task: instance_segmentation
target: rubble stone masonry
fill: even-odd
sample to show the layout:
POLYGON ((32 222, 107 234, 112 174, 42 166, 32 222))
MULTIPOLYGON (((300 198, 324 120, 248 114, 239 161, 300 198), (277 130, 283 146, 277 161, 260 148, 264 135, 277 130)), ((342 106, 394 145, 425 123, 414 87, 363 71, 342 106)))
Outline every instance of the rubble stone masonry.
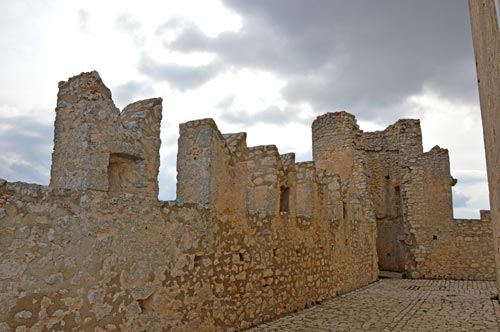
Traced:
POLYGON ((401 120, 382 132, 362 133, 352 115, 345 112, 327 113, 313 122, 313 161, 296 163, 294 153, 280 155, 274 145, 247 147, 245 133, 221 134, 212 118, 181 123, 177 164, 177 200, 168 202, 158 201, 157 179, 159 163, 161 99, 151 99, 131 104, 120 112, 114 105, 111 94, 95 71, 79 75, 60 83, 55 124, 55 138, 50 185, 45 186, 0 180, 0 331, 238 331, 350 291, 377 280, 379 268, 405 272, 410 277, 476 279, 492 279, 494 273, 491 229, 487 212, 483 212, 480 220, 453 220, 451 205, 451 179, 447 151, 439 148, 423 154, 418 120, 401 120))
POLYGON ((469 0, 469 4, 473 39, 477 71, 480 100, 487 168, 492 222, 494 237, 497 282, 500 290, 500 135, 495 132, 500 130, 500 33, 498 17, 498 1, 492 0, 469 0))

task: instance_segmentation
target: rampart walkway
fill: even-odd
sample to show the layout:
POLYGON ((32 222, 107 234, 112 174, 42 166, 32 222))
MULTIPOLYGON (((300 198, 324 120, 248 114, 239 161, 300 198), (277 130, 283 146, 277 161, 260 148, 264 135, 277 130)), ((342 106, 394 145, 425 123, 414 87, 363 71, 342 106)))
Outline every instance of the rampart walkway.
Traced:
POLYGON ((312 308, 285 317, 279 320, 253 328, 249 332, 293 331, 322 332, 326 331, 345 332, 387 332, 391 331, 406 332, 456 332, 486 331, 500 332, 500 306, 497 301, 491 299, 496 293, 496 282, 466 281, 408 280, 396 279, 383 279, 378 282, 348 294, 332 299, 312 308))

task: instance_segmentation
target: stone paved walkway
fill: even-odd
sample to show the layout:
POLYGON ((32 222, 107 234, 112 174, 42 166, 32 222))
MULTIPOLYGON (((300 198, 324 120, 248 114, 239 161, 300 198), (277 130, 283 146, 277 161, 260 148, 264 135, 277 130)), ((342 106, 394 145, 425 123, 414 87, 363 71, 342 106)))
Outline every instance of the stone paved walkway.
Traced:
POLYGON ((247 331, 252 332, 291 331, 298 332, 314 331, 321 332, 329 331, 342 332, 388 332, 392 331, 405 332, 456 332, 485 331, 500 332, 500 306, 497 301, 490 298, 496 294, 496 287, 495 282, 464 281, 403 280, 399 279, 384 279, 376 283, 342 296, 324 302, 320 305, 285 317, 276 321, 261 325, 247 331))

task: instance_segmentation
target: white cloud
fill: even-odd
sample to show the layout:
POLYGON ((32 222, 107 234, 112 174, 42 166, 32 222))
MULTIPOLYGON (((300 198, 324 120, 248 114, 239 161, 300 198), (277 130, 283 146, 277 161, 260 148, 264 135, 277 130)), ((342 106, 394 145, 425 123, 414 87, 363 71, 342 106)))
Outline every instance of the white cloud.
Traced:
POLYGON ((459 181, 454 191, 466 198, 465 207, 454 210, 458 214, 487 206, 487 191, 483 175, 485 171, 482 137, 476 91, 468 88, 475 85, 468 22, 458 19, 466 15, 466 4, 451 0, 440 2, 401 1, 389 8, 379 4, 365 4, 371 9, 361 14, 354 3, 326 0, 315 6, 306 1, 283 2, 279 1, 204 0, 160 1, 111 0, 39 1, 18 0, 0 2, 0 29, 10 32, 0 34, 0 131, 15 130, 20 135, 2 146, 3 164, 10 165, 15 161, 21 166, 15 174, 9 165, 10 175, 28 174, 27 167, 45 165, 35 171, 38 180, 46 176, 50 151, 47 140, 51 130, 33 131, 39 124, 50 125, 53 121, 58 82, 83 71, 98 70, 104 81, 112 90, 121 106, 137 98, 159 96, 164 98, 164 113, 162 127, 162 167, 160 177, 161 195, 173 195, 172 185, 175 181, 176 140, 179 123, 198 118, 213 117, 223 132, 247 131, 249 145, 276 144, 281 153, 295 151, 301 160, 310 159, 310 122, 318 112, 346 109, 356 115, 361 128, 366 131, 379 130, 401 117, 421 117, 424 145, 427 150, 436 144, 449 149, 453 174, 459 181), (151 69, 166 68, 171 82, 151 80, 137 65, 146 56, 159 65, 151 69), (37 135, 44 135, 44 157, 37 153, 36 162, 29 161, 33 151, 29 146, 23 155, 13 155, 17 142, 35 144, 37 135), (415 8, 405 16, 393 15, 399 8, 415 8), (183 83, 193 89, 182 91, 172 89, 183 83), (396 23, 401 29, 386 30, 396 23), (175 42, 182 36, 192 38, 180 40, 177 46, 175 42), (229 113, 240 121, 230 121, 229 113), (4 119, 18 119, 18 124, 4 119), (428 10, 432 3, 436 10, 428 10))

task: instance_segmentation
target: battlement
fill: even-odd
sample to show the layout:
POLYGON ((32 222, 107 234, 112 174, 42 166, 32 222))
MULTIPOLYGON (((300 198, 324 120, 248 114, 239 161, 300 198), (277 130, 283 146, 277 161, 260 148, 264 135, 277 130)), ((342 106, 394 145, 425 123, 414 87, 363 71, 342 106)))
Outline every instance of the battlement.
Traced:
POLYGON ((281 154, 275 145, 247 146, 245 133, 222 134, 213 119, 194 120, 179 125, 177 169, 177 199, 170 202, 157 202, 162 99, 156 98, 131 103, 120 112, 114 105, 111 94, 95 71, 76 76, 60 84, 56 113, 54 147, 50 187, 10 182, 0 179, 0 227, 2 254, 0 261, 0 324, 2 328, 65 329, 73 325, 79 330, 120 329, 134 331, 238 331, 374 282, 380 268, 405 272, 410 277, 491 279, 493 256, 488 250, 492 235, 485 211, 478 223, 453 221, 450 189, 452 184, 447 150, 436 147, 422 154, 419 120, 402 120, 380 132, 366 133, 359 129, 354 116, 346 112, 329 113, 317 118, 312 127, 313 161, 296 162, 294 153, 281 154), (19 320, 20 315, 31 315, 31 320, 19 320))
POLYGON ((246 139, 247 135, 245 132, 241 133, 223 134, 223 136, 226 141, 226 143, 232 153, 235 153, 244 151, 247 147, 246 139))
POLYGON ((194 128, 203 127, 209 127, 215 130, 215 131, 219 131, 215 122, 212 118, 204 118, 206 119, 201 119, 189 121, 185 123, 180 124, 179 126, 180 132, 184 131, 185 130, 189 130, 194 128))
POLYGON ((103 83, 98 73, 94 71, 73 77, 65 82, 60 82, 57 102, 50 186, 56 188, 103 191, 121 193, 142 193, 151 197, 157 197, 158 191, 157 177, 160 161, 159 157, 161 112, 162 98, 149 99, 129 104, 121 113, 114 104, 110 91, 103 83))
POLYGON ((322 115, 317 116, 313 122, 312 126, 324 125, 339 124, 341 123, 350 124, 359 129, 355 116, 345 111, 340 111, 338 112, 329 112, 322 115))
MULTIPOLYGON (((112 112, 116 110, 111 100, 112 96, 111 91, 103 83, 97 71, 91 71, 93 72, 82 73, 70 78, 66 81, 59 82, 58 86, 59 90, 58 95, 57 107, 64 107, 80 103, 91 102, 102 102, 109 103, 110 108, 108 110, 112 112)), ((92 110, 86 109, 87 113, 92 110)))

